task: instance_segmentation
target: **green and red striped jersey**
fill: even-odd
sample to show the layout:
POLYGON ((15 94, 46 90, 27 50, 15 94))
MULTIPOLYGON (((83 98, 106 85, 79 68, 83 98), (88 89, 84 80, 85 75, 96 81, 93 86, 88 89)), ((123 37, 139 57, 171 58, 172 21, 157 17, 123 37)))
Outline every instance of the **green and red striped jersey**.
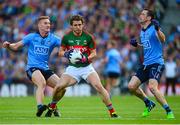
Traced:
MULTIPOLYGON (((63 47, 66 51, 72 49, 78 49, 82 52, 83 56, 84 54, 87 58, 90 54, 91 50, 95 49, 96 47, 96 43, 93 36, 89 33, 84 31, 82 32, 81 36, 75 36, 73 32, 74 31, 70 31, 70 32, 63 36, 62 40, 61 47, 63 47)), ((77 67, 84 67, 90 64, 90 62, 87 64, 74 64, 70 63, 70 65, 77 67)))

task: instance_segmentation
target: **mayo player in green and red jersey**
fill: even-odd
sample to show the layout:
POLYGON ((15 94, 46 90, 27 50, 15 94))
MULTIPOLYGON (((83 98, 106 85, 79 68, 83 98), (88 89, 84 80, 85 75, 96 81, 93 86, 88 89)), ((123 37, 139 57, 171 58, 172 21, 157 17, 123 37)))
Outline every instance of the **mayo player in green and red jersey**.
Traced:
POLYGON ((78 15, 73 15, 70 21, 71 29, 73 30, 71 31, 63 37, 62 42, 59 53, 60 58, 61 57, 63 56, 69 59, 73 49, 78 49, 82 52, 83 56, 76 64, 72 64, 70 61, 68 66, 65 71, 62 75, 59 82, 54 89, 53 93, 53 97, 52 101, 49 105, 49 109, 47 113, 46 114, 47 117, 51 117, 51 115, 57 103, 61 97, 58 97, 58 93, 59 93, 65 89, 66 87, 71 86, 77 83, 82 79, 86 80, 89 83, 95 88, 100 95, 102 100, 106 106, 109 112, 111 117, 115 118, 118 117, 113 107, 108 93, 105 88, 101 85, 100 79, 97 73, 94 69, 91 63, 91 61, 95 58, 96 54, 96 46, 93 36, 88 33, 84 31, 83 30, 84 24, 84 20, 82 16, 78 15))

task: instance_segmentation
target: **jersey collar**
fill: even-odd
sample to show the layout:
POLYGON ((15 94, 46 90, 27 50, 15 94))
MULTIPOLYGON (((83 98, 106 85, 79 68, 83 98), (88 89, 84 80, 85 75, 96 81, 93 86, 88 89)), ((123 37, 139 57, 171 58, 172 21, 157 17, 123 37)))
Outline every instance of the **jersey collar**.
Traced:
POLYGON ((142 31, 144 31, 144 32, 148 29, 154 24, 150 23, 145 29, 143 28, 142 27, 142 31))
POLYGON ((43 39, 47 37, 48 37, 49 33, 48 34, 48 35, 43 37, 43 35, 42 37, 39 31, 36 31, 36 33, 40 35, 43 39))

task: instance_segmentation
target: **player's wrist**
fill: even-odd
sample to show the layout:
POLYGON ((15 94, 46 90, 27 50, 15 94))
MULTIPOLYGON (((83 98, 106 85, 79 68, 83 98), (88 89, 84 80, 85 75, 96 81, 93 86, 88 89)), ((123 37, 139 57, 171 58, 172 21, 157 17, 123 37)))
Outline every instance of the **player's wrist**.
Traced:
POLYGON ((11 48, 11 44, 7 44, 6 49, 10 50, 11 51, 16 51, 11 48))
POLYGON ((132 38, 130 42, 131 45, 135 47, 137 47, 138 44, 136 39, 134 38, 132 38))
POLYGON ((159 29, 159 26, 155 26, 155 30, 158 31, 159 31, 160 27, 159 29))
POLYGON ((84 63, 88 62, 88 57, 84 56, 83 56, 81 60, 82 63, 84 63))

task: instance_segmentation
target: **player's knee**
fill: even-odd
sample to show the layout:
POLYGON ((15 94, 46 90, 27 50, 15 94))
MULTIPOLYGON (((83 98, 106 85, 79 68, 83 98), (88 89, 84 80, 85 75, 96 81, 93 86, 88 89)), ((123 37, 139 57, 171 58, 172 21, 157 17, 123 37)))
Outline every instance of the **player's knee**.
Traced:
POLYGON ((103 87, 97 84, 96 83, 95 88, 98 93, 102 93, 103 89, 103 87))
POLYGON ((64 89, 68 86, 61 84, 57 84, 55 88, 56 91, 66 91, 66 89, 64 89))
POLYGON ((45 82, 41 82, 41 83, 37 85, 38 88, 45 89, 46 85, 46 83, 45 82))
POLYGON ((128 87, 129 91, 135 91, 135 86, 132 84, 128 84, 128 87))
POLYGON ((150 90, 153 95, 154 93, 157 89, 155 86, 151 85, 149 85, 149 90, 150 90))
POLYGON ((62 91, 63 91, 64 94, 66 91, 65 87, 62 91))
POLYGON ((62 89, 62 87, 58 85, 55 87, 55 91, 61 91, 62 89))
POLYGON ((158 91, 158 87, 156 83, 150 82, 149 83, 148 87, 152 94, 153 92, 153 95, 155 91, 158 91))

